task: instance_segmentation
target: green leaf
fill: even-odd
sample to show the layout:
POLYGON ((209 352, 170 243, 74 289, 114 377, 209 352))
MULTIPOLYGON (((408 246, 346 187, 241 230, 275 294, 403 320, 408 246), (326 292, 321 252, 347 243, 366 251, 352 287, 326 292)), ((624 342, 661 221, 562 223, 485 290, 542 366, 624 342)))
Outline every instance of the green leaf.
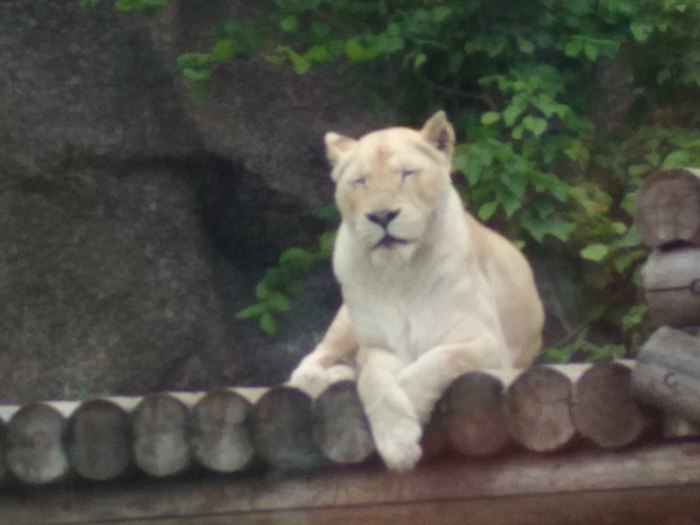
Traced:
POLYGON ((553 236, 563 242, 565 242, 569 239, 575 228, 574 224, 564 221, 552 221, 549 225, 549 234, 553 236))
POLYGON ((598 49, 590 42, 585 42, 583 46, 584 55, 591 61, 595 61, 598 56, 598 49))
POLYGON ((235 314, 235 319, 240 320, 245 320, 253 318, 258 317, 267 311, 267 305, 260 303, 254 304, 244 308, 235 314))
POLYGON ((319 248, 318 259, 328 259, 331 255, 334 248, 336 235, 335 230, 331 232, 327 232, 323 234, 319 237, 319 248))
POLYGON ((265 281, 261 281, 256 285, 255 290, 255 296, 259 301, 263 302, 269 297, 271 293, 269 290, 265 281))
POLYGON ((630 25, 630 31, 634 39, 638 42, 646 42, 649 38, 654 29, 653 24, 647 22, 635 20, 630 25))
POLYGON ((535 49, 535 45, 531 41, 524 38, 520 36, 516 36, 517 45, 519 50, 524 54, 528 54, 529 55, 534 53, 535 49))
POLYGON ((511 99, 511 101, 506 107, 502 114, 503 119, 506 126, 510 127, 514 124, 516 120, 524 111, 526 107, 526 103, 523 97, 519 96, 516 96, 511 99))
POLYGON ((212 60, 216 62, 225 62, 231 60, 235 55, 235 45, 232 39, 228 38, 224 39, 220 39, 216 41, 212 49, 211 56, 212 60))
POLYGON ((269 335, 275 335, 277 331, 277 322, 273 316, 269 312, 265 312, 260 316, 259 325, 263 332, 269 335))
POLYGON ((273 310, 284 312, 291 310, 291 304, 290 299, 286 296, 280 293, 274 293, 269 296, 266 301, 266 304, 273 310))
POLYGON ((345 51, 347 58, 352 62, 363 62, 371 60, 379 56, 380 52, 379 48, 375 46, 371 47, 362 45, 357 38, 351 38, 346 42, 345 51))
POLYGON ((496 201, 492 201, 484 204, 479 208, 478 212, 478 216, 480 219, 485 221, 491 218, 497 209, 498 205, 496 201))
POLYGON ((535 117, 528 115, 523 119, 523 123, 524 127, 530 131, 536 136, 538 137, 543 134, 547 127, 547 121, 541 118, 535 117))
POLYGON ((322 63, 328 61, 329 57, 329 52, 327 46, 316 45, 311 47, 305 52, 303 56, 307 60, 311 63, 322 63))
POLYGON ((453 12, 452 8, 445 6, 440 6, 432 9, 432 20, 437 23, 441 23, 442 22, 451 16, 453 12))
POLYGON ((490 111, 485 113, 481 117, 481 123, 487 126, 491 125, 499 121, 501 117, 500 113, 495 111, 490 111))
POLYGON ((292 64, 294 71, 298 74, 303 74, 309 71, 311 67, 311 63, 304 56, 300 55, 295 51, 290 48, 288 52, 288 57, 292 64))
POLYGON ((420 70, 421 66, 426 63, 427 59, 427 55, 424 53, 419 53, 415 55, 413 62, 413 67, 415 71, 416 71, 420 70))
POLYGON ((308 250, 297 247, 292 247, 287 249, 280 255, 279 260, 280 266, 288 266, 298 268, 304 268, 313 263, 313 255, 308 250))
POLYGON ((290 16, 283 18, 280 22, 280 27, 282 31, 289 34, 293 34, 297 32, 299 28, 298 20, 296 16, 290 16))
POLYGON ((574 38, 568 42, 564 47, 564 52, 566 56, 573 58, 578 56, 581 52, 583 48, 583 41, 579 38, 574 38))
POLYGON ((598 243, 589 245, 581 250, 580 254, 583 259, 595 262, 600 262, 606 257, 609 252, 609 246, 598 243))
POLYGON ((687 167, 691 160, 690 154, 686 151, 680 150, 672 152, 666 156, 662 164, 662 168, 666 169, 687 167))
POLYGON ((206 70, 193 69, 189 68, 186 68, 182 71, 182 75, 189 80, 196 82, 208 82, 211 78, 211 73, 206 70))

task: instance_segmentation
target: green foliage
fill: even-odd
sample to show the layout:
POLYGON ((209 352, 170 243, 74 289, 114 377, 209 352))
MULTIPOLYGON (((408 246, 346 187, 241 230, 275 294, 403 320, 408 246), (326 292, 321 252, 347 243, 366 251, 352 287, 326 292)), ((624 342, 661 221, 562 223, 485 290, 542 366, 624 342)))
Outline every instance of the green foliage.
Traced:
MULTIPOLYGON (((683 0, 467 0, 274 0, 274 7, 258 18, 225 23, 214 30, 212 48, 208 53, 182 55, 178 66, 198 94, 204 91, 219 63, 260 53, 272 64, 287 64, 301 75, 337 63, 347 63, 366 89, 368 105, 392 104, 407 121, 418 122, 436 108, 446 108, 462 140, 456 147, 454 165, 461 177, 459 188, 469 208, 480 218, 504 230, 531 254, 545 257, 552 251, 563 253, 583 277, 579 284, 587 315, 583 323, 547 354, 554 361, 580 356, 592 359, 615 355, 635 346, 644 330, 644 310, 635 304, 638 268, 646 253, 632 224, 633 194, 648 169, 700 164, 700 135, 688 117, 697 111, 700 76, 700 3, 683 0), (616 126, 607 131, 598 104, 608 95, 599 91, 596 72, 606 63, 630 74, 620 88, 629 100, 616 126), (598 340, 599 334, 613 331, 614 346, 598 340)), ((303 255, 297 251, 269 271, 259 286, 258 303, 239 313, 239 318, 256 317, 266 332, 275 332, 274 314, 289 308, 301 273, 321 257, 323 250, 303 255)), ((158 0, 134 0, 117 4, 158 4, 158 0)))
POLYGON ((277 331, 277 314, 289 311, 292 307, 292 301, 302 293, 303 289, 302 279, 312 268, 318 262, 327 261, 331 254, 335 236, 335 232, 331 231, 323 234, 319 237, 318 246, 314 251, 298 247, 293 247, 286 250, 281 254, 276 265, 267 270, 255 289, 256 302, 238 312, 235 317, 240 320, 257 319, 260 329, 269 335, 274 335, 277 331))

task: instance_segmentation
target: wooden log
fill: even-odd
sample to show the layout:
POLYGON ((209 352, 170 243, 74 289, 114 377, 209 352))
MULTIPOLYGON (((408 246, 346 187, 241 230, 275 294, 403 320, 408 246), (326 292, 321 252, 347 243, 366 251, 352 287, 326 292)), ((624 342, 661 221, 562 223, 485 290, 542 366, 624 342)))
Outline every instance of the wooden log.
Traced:
POLYGON ((54 482, 66 476, 69 471, 69 462, 63 446, 65 440, 66 420, 63 414, 56 408, 44 403, 34 403, 25 406, 18 410, 9 421, 7 431, 7 466, 14 476, 24 482, 32 484, 44 484, 54 482))
POLYGON ((271 466, 286 470, 305 470, 317 467, 324 462, 323 456, 313 437, 314 415, 312 408, 312 399, 302 391, 292 387, 282 386, 271 389, 262 396, 254 408, 252 419, 253 438, 258 455, 271 466))
POLYGON ((700 326, 700 248, 686 247, 667 251, 654 250, 643 268, 643 282, 645 299, 651 314, 656 323, 660 325, 665 324, 676 327, 693 326, 700 326))
POLYGON ((635 223, 644 242, 649 246, 655 248, 669 244, 680 242, 691 243, 700 247, 700 178, 695 170, 681 169, 655 171, 645 178, 636 196, 635 223))
POLYGON ((72 468, 79 476, 91 480, 109 480, 117 478, 126 472, 131 464, 131 431, 128 413, 116 403, 105 399, 98 399, 85 402, 74 411, 68 422, 68 454, 72 468))
POLYGON ((190 413, 191 445, 193 457, 201 465, 216 472, 229 473, 243 470, 248 466, 254 455, 254 448, 250 432, 250 415, 253 407, 244 397, 229 389, 221 389, 210 392, 197 402, 190 413))
POLYGON ((700 422, 700 337, 691 335, 680 330, 664 326, 655 331, 641 349, 637 357, 632 376, 632 381, 635 392, 641 399, 694 421, 700 422))
POLYGON ((324 456, 335 463, 350 464, 360 463, 368 459, 375 449, 368 421, 358 394, 355 381, 342 381, 329 386, 318 398, 314 405, 315 419, 314 438, 324 456))
POLYGON ((631 368, 618 362, 603 364, 596 364, 584 372, 576 383, 574 399, 571 410, 574 426, 581 435, 603 448, 620 448, 636 443, 655 428, 660 420, 659 414, 650 407, 638 403, 631 392, 631 368))
POLYGON ((606 524, 689 525, 697 523, 700 494, 700 442, 637 447, 613 452, 586 446, 563 455, 510 454, 484 461, 465 460, 432 462, 399 477, 376 465, 326 469, 307 476, 270 476, 250 474, 202 479, 183 478, 174 483, 111 484, 86 490, 68 487, 42 492, 39 498, 24 491, 0 491, 0 524, 76 525, 80 524, 163 525, 209 525, 290 523, 300 525, 313 523, 367 525, 387 523, 416 524, 522 524, 534 525, 602 522, 606 524), (451 511, 444 508, 452 502, 465 505, 451 511), (398 509, 409 509, 398 516, 392 513, 398 509), (650 499, 650 494, 660 490, 664 492, 650 499), (686 491, 691 491, 686 497, 675 499, 686 491), (418 513, 418 505, 430 505, 418 513))
MULTIPOLYGON (((421 459, 419 465, 422 465, 430 461, 441 457, 450 452, 450 446, 440 417, 436 409, 431 416, 431 418, 424 427, 420 442, 422 453, 421 459)), ((423 468, 420 466, 417 468, 423 468)))
POLYGON ((454 381, 443 396, 438 405, 438 414, 448 442, 453 449, 470 456, 482 456, 494 454, 506 448, 511 440, 508 431, 503 400, 504 385, 500 379, 491 374, 480 372, 473 372, 464 375, 454 381))
POLYGON ((188 442, 187 429, 188 409, 184 402, 169 394, 158 393, 144 397, 132 413, 133 443, 133 455, 136 466, 147 474, 160 477, 170 476, 186 470, 190 463, 190 451, 188 442))
POLYGON ((6 427, 4 421, 0 418, 0 484, 4 481, 7 473, 6 454, 7 447, 6 446, 6 427))
POLYGON ((565 374, 550 367, 536 366, 527 370, 514 380, 506 391, 505 398, 508 430, 513 439, 526 449, 539 452, 549 452, 559 450, 570 444, 576 438, 576 430, 573 423, 570 410, 572 395, 572 382, 565 374))

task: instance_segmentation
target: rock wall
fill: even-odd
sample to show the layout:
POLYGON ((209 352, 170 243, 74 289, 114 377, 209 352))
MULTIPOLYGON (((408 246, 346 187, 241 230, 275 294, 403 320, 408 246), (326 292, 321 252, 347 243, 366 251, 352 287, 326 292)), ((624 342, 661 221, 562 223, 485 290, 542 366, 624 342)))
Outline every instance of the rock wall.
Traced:
POLYGON ((190 103, 173 69, 176 54, 204 44, 209 27, 227 10, 245 7, 245 2, 211 2, 204 10, 199 2, 178 2, 152 24, 113 12, 108 5, 88 11, 76 0, 5 0, 0 5, 0 220, 0 402, 109 394, 145 393, 160 388, 210 388, 221 384, 268 383, 282 380, 299 357, 313 346, 339 299, 327 267, 309 278, 310 296, 282 325, 280 337, 271 341, 252 325, 233 321, 234 312, 251 301, 253 283, 286 245, 311 242, 322 227, 312 212, 332 197, 320 146, 325 129, 360 132, 380 124, 368 116, 338 71, 300 77, 253 60, 235 62, 218 73, 207 101, 199 108, 190 103))

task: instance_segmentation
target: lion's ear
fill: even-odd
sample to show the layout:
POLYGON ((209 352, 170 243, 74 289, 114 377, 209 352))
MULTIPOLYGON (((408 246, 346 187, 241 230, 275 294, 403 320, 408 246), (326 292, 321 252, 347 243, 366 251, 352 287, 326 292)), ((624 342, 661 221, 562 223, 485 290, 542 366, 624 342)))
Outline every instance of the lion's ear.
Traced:
POLYGON ((451 158, 454 150, 455 136, 454 129, 448 120, 444 111, 438 111, 426 122, 421 130, 423 137, 437 149, 445 153, 448 158, 451 158))
POLYGON ((357 142, 356 140, 346 136, 344 136, 334 132, 329 132, 325 134, 324 139, 326 147, 326 154, 328 159, 332 166, 336 165, 342 155, 352 149, 357 142))

